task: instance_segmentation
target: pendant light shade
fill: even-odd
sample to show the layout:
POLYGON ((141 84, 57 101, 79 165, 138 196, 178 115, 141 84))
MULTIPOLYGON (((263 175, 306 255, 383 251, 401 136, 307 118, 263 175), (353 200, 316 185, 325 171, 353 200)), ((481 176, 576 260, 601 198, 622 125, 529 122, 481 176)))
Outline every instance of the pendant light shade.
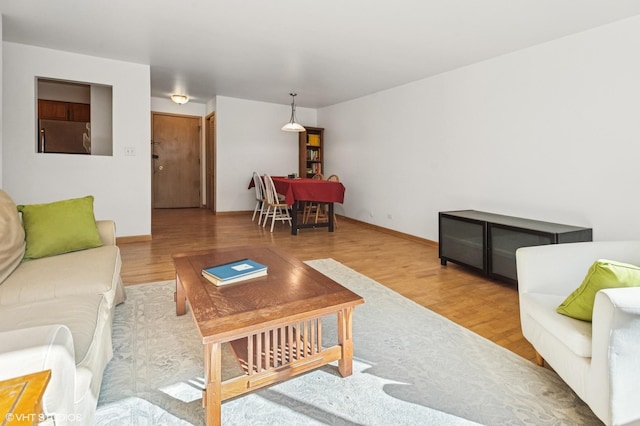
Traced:
POLYGON ((291 109, 291 116, 290 121, 280 129, 284 131, 295 132, 304 132, 305 128, 301 125, 296 122, 295 111, 295 99, 296 93, 289 93, 292 98, 291 109))
POLYGON ((284 131, 295 132, 304 132, 306 129, 301 125, 297 123, 293 122, 284 125, 284 126, 280 129, 284 131))
POLYGON ((188 96, 184 95, 177 94, 173 94, 172 96, 171 94, 171 100, 176 103, 180 105, 187 103, 189 99, 188 96))

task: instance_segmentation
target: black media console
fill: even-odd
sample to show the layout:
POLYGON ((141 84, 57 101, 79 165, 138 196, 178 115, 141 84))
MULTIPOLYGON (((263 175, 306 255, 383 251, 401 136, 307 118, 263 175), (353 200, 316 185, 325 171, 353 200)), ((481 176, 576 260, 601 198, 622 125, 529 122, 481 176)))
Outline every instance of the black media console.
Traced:
POLYGON ((517 283, 516 261, 515 252, 519 247, 576 242, 592 241, 592 229, 507 216, 472 210, 439 212, 439 255, 442 265, 446 265, 448 261, 470 267, 488 276, 501 279, 513 283, 517 283))

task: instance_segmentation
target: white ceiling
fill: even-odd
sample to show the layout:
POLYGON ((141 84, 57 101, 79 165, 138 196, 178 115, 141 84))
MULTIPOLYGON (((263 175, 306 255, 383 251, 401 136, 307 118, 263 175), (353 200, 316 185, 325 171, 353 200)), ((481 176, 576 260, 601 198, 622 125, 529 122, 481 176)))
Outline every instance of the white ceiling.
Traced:
POLYGON ((296 103, 300 106, 316 108, 334 104, 396 86, 635 15, 640 14, 640 1, 634 0, 244 0, 0 0, 0 12, 3 16, 3 40, 151 65, 151 95, 165 97, 172 93, 187 93, 194 102, 204 103, 217 95, 286 104, 290 102, 289 91, 298 92, 296 103))

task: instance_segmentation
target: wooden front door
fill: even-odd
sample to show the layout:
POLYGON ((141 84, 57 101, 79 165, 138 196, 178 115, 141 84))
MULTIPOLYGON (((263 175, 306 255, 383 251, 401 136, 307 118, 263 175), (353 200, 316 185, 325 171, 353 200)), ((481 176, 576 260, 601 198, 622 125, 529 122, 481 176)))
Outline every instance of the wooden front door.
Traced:
POLYGON ((201 117, 183 116, 153 112, 152 117, 153 208, 177 208, 200 207, 200 139, 201 117))

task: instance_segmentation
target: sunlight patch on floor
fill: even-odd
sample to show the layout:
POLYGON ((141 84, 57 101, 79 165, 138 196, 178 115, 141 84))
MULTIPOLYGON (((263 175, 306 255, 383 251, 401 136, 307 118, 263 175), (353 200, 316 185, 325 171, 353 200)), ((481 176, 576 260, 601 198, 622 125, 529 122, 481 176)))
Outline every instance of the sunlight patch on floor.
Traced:
POLYGON ((188 380, 187 382, 180 382, 159 388, 160 391, 170 396, 183 402, 188 403, 202 398, 202 393, 204 389, 204 378, 197 378, 188 380))

